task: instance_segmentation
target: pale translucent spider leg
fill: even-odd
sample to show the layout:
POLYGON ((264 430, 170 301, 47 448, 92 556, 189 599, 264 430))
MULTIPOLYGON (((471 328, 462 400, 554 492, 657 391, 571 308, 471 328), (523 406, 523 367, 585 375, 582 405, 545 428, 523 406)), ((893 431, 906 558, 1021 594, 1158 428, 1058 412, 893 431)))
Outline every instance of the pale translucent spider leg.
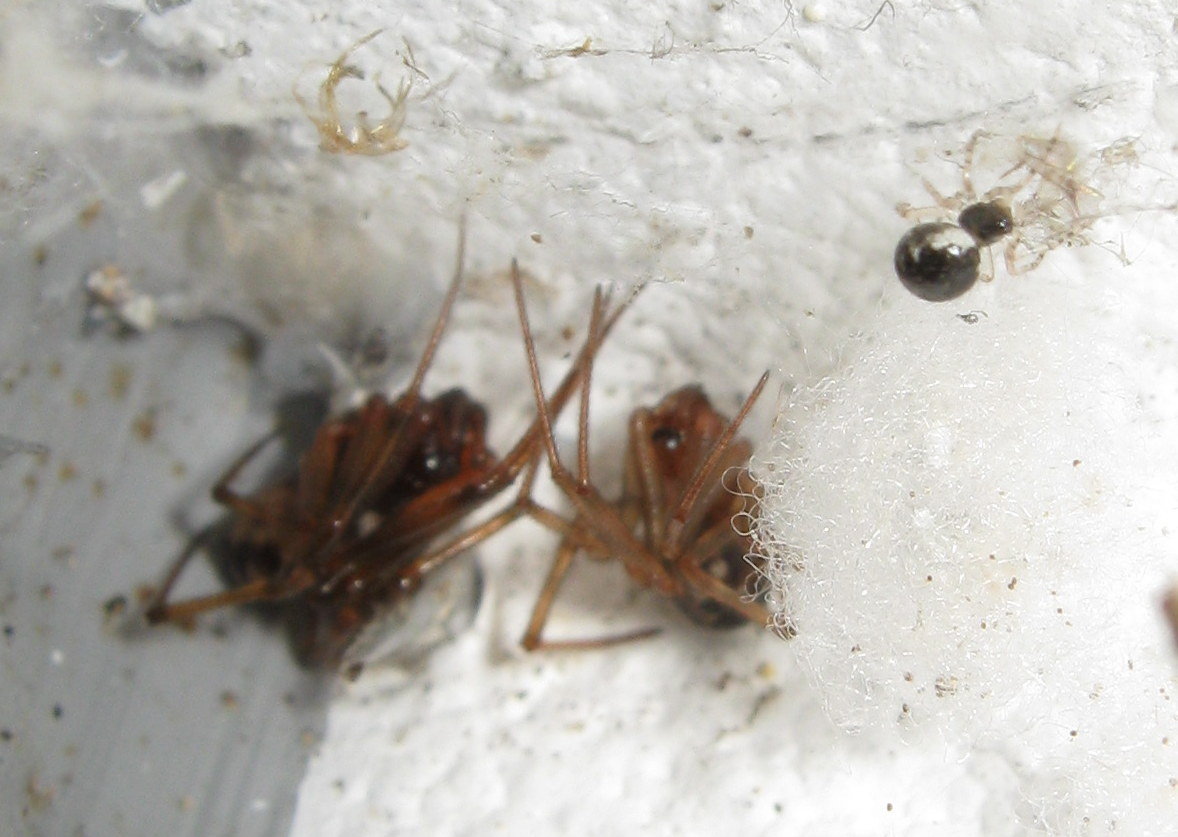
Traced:
POLYGON ((963 149, 963 161, 959 165, 962 175, 963 189, 960 196, 962 204, 974 203, 978 200, 976 191, 972 181, 972 175, 977 147, 980 141, 990 139, 993 135, 983 129, 978 129, 970 137, 963 149))

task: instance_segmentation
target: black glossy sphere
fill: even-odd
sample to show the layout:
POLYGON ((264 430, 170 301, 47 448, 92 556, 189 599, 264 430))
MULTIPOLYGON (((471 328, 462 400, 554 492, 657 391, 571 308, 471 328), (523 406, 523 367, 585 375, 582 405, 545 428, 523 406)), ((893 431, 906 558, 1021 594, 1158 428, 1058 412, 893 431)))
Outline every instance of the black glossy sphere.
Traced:
POLYGON ((917 297, 929 301, 938 302, 952 300, 967 292, 977 281, 980 257, 977 243, 967 231, 956 225, 942 222, 918 224, 906 233, 897 245, 894 256, 894 265, 897 275, 906 288, 917 297))

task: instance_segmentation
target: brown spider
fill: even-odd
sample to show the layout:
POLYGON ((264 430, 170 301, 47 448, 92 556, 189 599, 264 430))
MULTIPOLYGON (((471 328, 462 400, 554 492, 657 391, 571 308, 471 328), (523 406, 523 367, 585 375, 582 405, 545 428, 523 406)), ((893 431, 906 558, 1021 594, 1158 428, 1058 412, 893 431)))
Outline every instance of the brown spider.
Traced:
MULTIPOLYGON (((458 389, 429 400, 421 396, 421 384, 439 343, 461 281, 463 256, 460 244, 457 270, 409 388, 393 401, 374 394, 359 408, 322 424, 294 474, 247 496, 229 487, 246 464, 274 437, 269 435, 247 450, 212 488, 213 499, 231 512, 223 571, 232 586, 221 592, 170 603, 171 589, 202 540, 198 538, 177 558, 146 612, 149 623, 189 623, 199 613, 231 605, 256 602, 282 603, 289 617, 296 654, 305 665, 338 665, 359 633, 418 588, 424 575, 451 557, 494 534, 525 512, 518 502, 440 549, 431 549, 431 542, 507 487, 527 468, 521 495, 529 494, 540 456, 542 426, 538 417, 504 459, 498 461, 485 445, 486 411, 458 389)), ((587 341, 544 413, 561 411, 602 339, 597 332, 587 341)), ((595 328, 606 305, 599 293, 594 303, 595 328)), ((610 328, 617 314, 608 316, 603 331, 610 328)))
POLYGON ((577 474, 572 473, 559 459, 552 431, 553 413, 546 405, 518 270, 513 267, 513 280, 545 449, 553 480, 576 509, 571 522, 544 508, 529 503, 528 514, 563 535, 554 562, 536 604, 521 644, 528 650, 596 648, 651 636, 654 628, 593 640, 544 641, 540 636, 557 591, 578 552, 598 560, 619 559, 635 582, 670 598, 695 622, 709 627, 730 627, 749 621, 765 626, 769 618, 765 608, 748 597, 760 570, 745 557, 751 553, 751 539, 733 529, 733 517, 751 515, 752 493, 733 494, 725 484, 726 476, 742 488, 748 484, 745 466, 751 455, 751 443, 735 434, 768 380, 765 372, 731 423, 717 413, 699 387, 689 385, 670 394, 652 409, 638 409, 631 415, 623 494, 618 501, 607 500, 591 483, 588 467, 588 402, 592 361, 600 342, 600 309, 593 314, 581 385, 577 474))
POLYGON ((304 112, 316 127, 320 138, 319 148, 325 152, 369 156, 378 156, 403 150, 410 143, 399 135, 407 115, 407 100, 413 84, 413 74, 418 73, 412 51, 407 42, 404 62, 412 73, 399 84, 396 94, 391 94, 376 78, 375 87, 389 105, 389 114, 375 125, 370 125, 367 111, 358 111, 353 125, 345 126, 340 116, 336 95, 336 90, 345 78, 364 79, 364 72, 348 62, 353 53, 382 33, 384 29, 378 29, 355 42, 333 63, 319 89, 316 109, 311 108, 295 87, 293 94, 304 112))

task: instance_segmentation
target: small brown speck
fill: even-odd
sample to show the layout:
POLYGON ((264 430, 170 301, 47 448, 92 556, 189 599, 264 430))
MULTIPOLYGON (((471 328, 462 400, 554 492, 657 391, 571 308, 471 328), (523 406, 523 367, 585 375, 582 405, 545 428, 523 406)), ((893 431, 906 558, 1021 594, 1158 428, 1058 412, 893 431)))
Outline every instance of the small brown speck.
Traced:
POLYGON ((739 128, 737 134, 742 138, 747 139, 753 137, 753 130, 746 126, 739 128))
POLYGON ((562 338, 566 341, 571 340, 575 335, 575 331, 572 326, 567 325, 562 328, 561 334, 562 338))
POLYGON ((6 728, 2 728, 4 729, 0 729, 0 741, 7 742, 12 740, 14 738, 12 731, 6 728))
POLYGON ((194 806, 194 801, 193 797, 189 795, 184 795, 178 801, 178 809, 183 812, 190 812, 194 806))
POLYGON ((1017 584, 1017 577, 1012 577, 1007 586, 1009 590, 1014 590, 1017 584))
POLYGON ((138 439, 143 442, 149 442, 154 437, 156 429, 156 412, 154 407, 149 407, 132 421, 132 431, 138 439))
POLYGON ((1078 736, 1078 730, 1072 730, 1069 732, 1069 736, 1074 738, 1074 737, 1078 736))
POLYGON ((1078 467, 1082 464, 1082 460, 1078 459, 1074 459, 1072 462, 1072 466, 1074 467, 1078 467))
POLYGON ((886 810, 889 812, 893 811, 893 804, 889 802, 889 803, 886 804, 886 810))
POLYGON ((48 258, 48 248, 43 244, 38 244, 33 251, 33 257, 34 265, 41 268, 46 262, 48 258))
POLYGON ((89 398, 88 393, 80 388, 76 388, 73 392, 71 398, 74 406, 81 408, 87 406, 89 402, 89 398))
POLYGON ((537 244, 542 244, 542 235, 539 233, 533 233, 529 236, 533 242, 537 244))
POLYGON ((251 334, 243 333, 229 348, 230 358, 247 366, 254 366, 261 352, 261 345, 259 340, 251 334))
POLYGON ((120 363, 116 363, 111 366, 109 373, 109 393, 111 398, 115 400, 122 400, 126 395, 128 391, 132 376, 131 368, 125 364, 120 363))
POLYGON ((776 674, 776 670, 772 663, 768 662, 761 662, 756 669, 756 674, 763 679, 773 679, 776 674))
POLYGON ((236 709, 239 704, 238 697, 233 691, 225 690, 220 694, 220 702, 223 708, 228 709, 236 709))
POLYGON ((58 719, 62 718, 64 714, 64 710, 61 704, 54 704, 52 710, 52 714, 54 719, 58 719))
POLYGON ((177 461, 172 464, 171 469, 174 476, 181 478, 185 477, 187 473, 187 467, 183 462, 177 461))
POLYGON ((26 782, 26 796, 30 808, 35 811, 42 811, 48 808, 53 802, 55 792, 52 787, 46 788, 41 785, 39 780, 34 774, 30 774, 26 782))
POLYGON ((67 461, 61 464, 58 471, 58 477, 60 481, 65 482, 72 481, 78 477, 78 471, 75 465, 67 461))
POLYGON ((79 221, 83 227, 91 225, 99 216, 103 208, 103 201, 100 199, 96 199, 86 206, 79 214, 79 221))
POLYGON ((28 472, 22 480, 22 483, 29 493, 33 493, 37 488, 39 483, 36 474, 32 472, 28 472))
POLYGON ((63 366, 60 360, 54 358, 49 364, 47 368, 48 375, 52 378, 60 378, 63 372, 63 366))
POLYGON ((743 233, 746 239, 752 239, 754 235, 754 227, 745 225, 743 228, 743 233))

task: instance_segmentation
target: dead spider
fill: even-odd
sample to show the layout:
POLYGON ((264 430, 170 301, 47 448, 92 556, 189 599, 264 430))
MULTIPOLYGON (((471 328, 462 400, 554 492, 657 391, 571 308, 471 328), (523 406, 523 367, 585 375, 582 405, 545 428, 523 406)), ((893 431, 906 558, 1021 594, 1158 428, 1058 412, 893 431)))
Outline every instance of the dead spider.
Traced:
POLYGON ((544 641, 540 635, 559 587, 578 552, 598 560, 619 559, 635 582, 672 599, 692 620, 709 627, 730 627, 749 621, 765 626, 769 618, 765 609, 748 595, 760 571, 746 558, 752 551, 750 538, 734 530, 733 517, 751 515, 752 493, 731 493, 728 484, 746 488, 751 443, 735 434, 769 378, 765 372, 731 423, 716 411, 698 386, 688 386, 673 392, 652 409, 638 409, 631 415, 623 494, 618 501, 609 501, 592 485, 588 465, 588 407, 591 367, 601 336, 601 310, 594 311, 581 384, 577 474, 572 473, 559 459, 552 431, 553 416, 545 400, 518 270, 513 264, 513 280, 544 445, 553 480, 576 509, 572 521, 531 503, 527 513, 562 536, 552 567, 535 606, 522 643, 527 650, 596 648, 646 637, 657 631, 646 629, 612 637, 587 640, 544 641))
POLYGON ((979 197, 973 184, 976 153, 979 143, 993 139, 990 134, 978 130, 965 145, 961 164, 962 190, 951 196, 942 196, 925 177, 921 180, 936 206, 916 208, 904 203, 896 208, 908 220, 954 212, 956 220, 918 223, 903 236, 895 249, 894 268, 903 285, 913 294, 928 301, 947 301, 963 295, 979 280, 991 281, 993 272, 980 270, 981 250, 1005 238, 1004 261, 1010 274, 1030 272, 1040 264, 1046 254, 1057 247, 1087 242, 1083 234, 1098 217, 1081 211, 1080 198, 1099 195, 1078 176, 1079 160, 1072 146, 1057 136, 1051 139, 1019 137, 1016 163, 998 177, 998 184, 979 197))
POLYGON ((319 89, 316 108, 310 107, 295 87, 293 93, 303 111, 316 127, 320 138, 319 149, 330 153, 378 156, 403 150, 410 143, 400 136, 407 114, 407 101, 415 75, 419 73, 410 45, 405 40, 406 54, 402 61, 411 73, 399 83, 396 94, 392 94, 380 83, 379 74, 373 83, 390 108, 384 119, 374 125, 370 123, 367 111, 358 111, 353 125, 345 125, 340 115, 336 92, 340 84, 347 78, 362 80, 365 74, 357 67, 348 62, 355 51, 381 34, 384 29, 378 29, 352 44, 331 66, 319 89))
MULTIPOLYGON (((456 273, 410 385, 397 399, 372 394, 360 408, 322 424, 293 474, 246 496, 230 487, 239 473, 274 437, 268 435, 244 453, 214 485, 212 498, 230 511, 223 571, 232 586, 221 592, 174 602, 168 600, 176 581, 204 539, 197 537, 173 564, 146 611, 148 622, 185 624, 206 611, 237 604, 269 602, 285 606, 296 654, 304 664, 330 666, 349 661, 348 648, 364 629, 416 591, 424 576, 449 558, 490 536, 524 513, 519 502, 438 549, 433 542, 510 485, 527 468, 521 495, 529 494, 539 460, 543 427, 538 416, 502 461, 485 447, 486 410, 457 388, 430 400, 421 395, 422 382, 436 351, 460 285, 463 257, 460 243, 456 273)), ((589 338, 543 414, 562 411, 614 317, 589 338)), ((599 323, 605 303, 599 296, 593 308, 599 323)))

